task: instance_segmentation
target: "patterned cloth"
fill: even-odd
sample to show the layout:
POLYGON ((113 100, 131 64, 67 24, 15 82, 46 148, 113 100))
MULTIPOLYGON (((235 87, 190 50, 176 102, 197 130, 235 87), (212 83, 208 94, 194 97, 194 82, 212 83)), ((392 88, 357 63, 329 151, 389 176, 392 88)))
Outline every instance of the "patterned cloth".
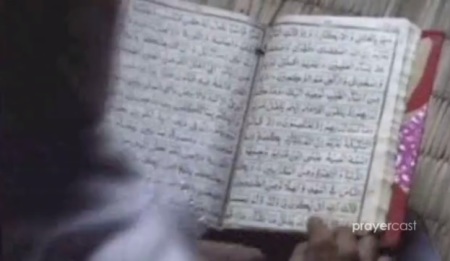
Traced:
POLYGON ((396 172, 395 181, 405 192, 409 192, 416 164, 417 164, 419 153, 425 125, 427 107, 426 105, 413 112, 411 114, 401 127, 400 132, 401 138, 400 136, 399 152, 396 161, 396 172))

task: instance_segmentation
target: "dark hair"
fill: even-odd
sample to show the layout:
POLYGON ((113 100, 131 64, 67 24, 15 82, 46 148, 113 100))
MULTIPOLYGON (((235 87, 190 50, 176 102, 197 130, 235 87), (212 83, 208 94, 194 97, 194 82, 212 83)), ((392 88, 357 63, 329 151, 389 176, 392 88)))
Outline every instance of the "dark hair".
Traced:
POLYGON ((119 177, 123 175, 119 165, 115 165, 101 156, 99 138, 95 131, 102 119, 105 101, 107 97, 112 50, 119 4, 113 0, 0 0, 0 143, 1 203, 2 227, 9 226, 13 232, 21 224, 50 223, 79 209, 89 207, 85 198, 76 187, 86 176, 108 173, 119 177))

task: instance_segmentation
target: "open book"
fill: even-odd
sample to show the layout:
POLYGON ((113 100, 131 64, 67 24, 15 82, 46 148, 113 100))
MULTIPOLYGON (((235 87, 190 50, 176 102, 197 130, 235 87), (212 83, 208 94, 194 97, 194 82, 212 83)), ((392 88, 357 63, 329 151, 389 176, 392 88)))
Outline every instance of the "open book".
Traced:
POLYGON ((224 228, 244 228, 289 231, 305 231, 307 219, 313 215, 322 217, 332 225, 359 222, 384 223, 391 201, 391 186, 394 180, 395 162, 400 127, 405 111, 409 77, 421 31, 405 19, 298 16, 281 17, 266 29, 241 15, 185 3, 166 1, 133 0, 130 4, 118 46, 119 60, 115 81, 116 89, 110 104, 111 113, 108 118, 114 134, 132 158, 148 177, 150 183, 168 187, 177 192, 173 202, 190 202, 198 214, 209 226, 224 228))

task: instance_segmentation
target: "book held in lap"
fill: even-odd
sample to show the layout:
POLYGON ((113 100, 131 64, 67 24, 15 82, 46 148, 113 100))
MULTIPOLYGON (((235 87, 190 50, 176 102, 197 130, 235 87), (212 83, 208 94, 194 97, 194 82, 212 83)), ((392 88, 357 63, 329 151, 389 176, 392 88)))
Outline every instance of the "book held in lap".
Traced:
POLYGON ((420 30, 405 19, 310 16, 283 16, 266 28, 241 15, 182 2, 133 0, 125 18, 118 47, 118 65, 114 82, 116 87, 110 103, 108 123, 115 138, 148 177, 150 183, 169 188, 175 192, 171 201, 175 204, 190 203, 205 223, 211 227, 287 231, 305 231, 307 218, 319 215, 331 224, 372 223, 385 222, 391 201, 399 133, 406 107, 410 74, 421 34, 420 30))

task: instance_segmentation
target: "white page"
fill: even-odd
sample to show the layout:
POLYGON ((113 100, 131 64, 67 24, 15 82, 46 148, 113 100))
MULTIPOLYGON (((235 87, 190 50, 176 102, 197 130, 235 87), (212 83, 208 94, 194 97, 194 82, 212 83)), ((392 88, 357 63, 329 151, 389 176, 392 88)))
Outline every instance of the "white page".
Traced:
POLYGON ((115 81, 116 89, 110 104, 111 113, 108 118, 113 137, 118 141, 131 160, 148 179, 150 184, 161 186, 170 190, 169 200, 177 204, 190 203, 199 215, 211 224, 215 224, 222 211, 226 189, 251 85, 257 61, 255 50, 261 43, 263 31, 239 15, 230 15, 226 12, 184 3, 170 4, 166 1, 156 2, 141 0, 132 0, 130 8, 130 12, 125 19, 124 26, 118 50, 118 65, 115 81))
POLYGON ((333 225, 380 221, 386 213, 390 198, 389 191, 384 195, 384 188, 390 188, 390 174, 393 178, 396 138, 405 106, 406 87, 413 49, 409 47, 408 42, 414 47, 418 37, 418 30, 414 30, 413 37, 409 39, 411 25, 406 20, 361 18, 304 17, 284 17, 268 32, 267 49, 254 88, 235 172, 233 177, 225 221, 226 227, 247 227, 284 230, 306 230, 306 219, 313 215, 320 216, 333 225))

